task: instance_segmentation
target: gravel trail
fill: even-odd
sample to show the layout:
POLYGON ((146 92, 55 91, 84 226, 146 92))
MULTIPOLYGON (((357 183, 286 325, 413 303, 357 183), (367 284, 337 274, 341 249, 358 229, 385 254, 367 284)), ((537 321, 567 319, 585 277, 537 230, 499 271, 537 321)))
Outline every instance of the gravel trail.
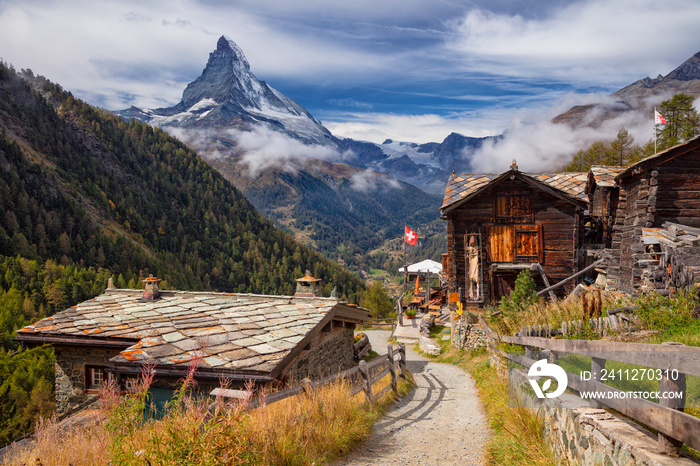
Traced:
MULTIPOLYGON (((429 465, 479 465, 485 463, 485 449, 489 437, 488 422, 480 403, 477 390, 471 376, 455 366, 432 362, 406 345, 407 368, 412 372, 417 385, 409 394, 398 402, 376 423, 369 439, 344 458, 333 465, 382 465, 391 464, 410 465, 414 464, 429 465)), ((371 330, 362 332, 367 334, 374 350, 380 354, 386 354, 390 331, 371 330)))

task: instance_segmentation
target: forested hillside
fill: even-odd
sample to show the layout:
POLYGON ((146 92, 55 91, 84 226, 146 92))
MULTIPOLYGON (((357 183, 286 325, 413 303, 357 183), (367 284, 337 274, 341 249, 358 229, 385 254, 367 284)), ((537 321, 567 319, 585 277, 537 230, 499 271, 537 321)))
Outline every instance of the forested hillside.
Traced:
POLYGON ((113 275, 117 287, 138 287, 142 278, 150 273, 165 280, 163 285, 169 288, 283 294, 293 294, 296 279, 307 269, 326 281, 326 294, 336 285, 340 296, 357 303, 364 284, 336 264, 299 243, 264 219, 234 187, 186 146, 162 131, 136 121, 127 122, 108 112, 83 103, 57 85, 24 70, 21 74, 0 62, 0 278, 0 319, 3 339, 0 358, 0 443, 28 428, 36 416, 52 406, 53 363, 51 351, 42 349, 9 354, 17 349, 11 339, 16 328, 103 292, 108 278, 113 275))

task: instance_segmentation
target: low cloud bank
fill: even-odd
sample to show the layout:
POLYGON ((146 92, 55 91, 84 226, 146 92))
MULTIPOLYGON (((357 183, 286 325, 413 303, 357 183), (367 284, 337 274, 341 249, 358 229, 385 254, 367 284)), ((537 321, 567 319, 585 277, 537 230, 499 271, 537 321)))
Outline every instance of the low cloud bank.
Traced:
POLYGON ((386 175, 368 170, 355 173, 350 178, 350 180, 352 189, 363 192, 373 192, 378 190, 393 189, 400 189, 401 185, 399 181, 386 175))
MULTIPOLYGON (((316 144, 309 144, 268 128, 258 126, 250 130, 228 129, 217 130, 205 129, 185 129, 174 127, 164 127, 169 133, 185 142, 209 160, 230 159, 240 167, 247 177, 256 178, 262 171, 273 169, 295 174, 302 168, 309 166, 314 161, 319 161, 347 163, 357 156, 353 151, 340 152, 331 146, 324 146, 316 144)), ((352 189, 363 192, 371 192, 388 189, 401 189, 400 182, 386 175, 368 170, 360 170, 349 177, 352 189)))
POLYGON ((621 103, 607 96, 595 96, 595 100, 583 100, 581 96, 570 96, 546 113, 530 118, 519 116, 513 119, 500 138, 488 141, 477 151, 464 153, 464 158, 469 159, 473 171, 499 173, 507 170, 514 158, 520 169, 527 172, 541 172, 557 170, 569 163, 579 150, 588 148, 592 143, 598 140, 611 141, 616 138, 618 131, 625 127, 634 138, 636 144, 643 145, 654 137, 653 107, 671 96, 655 96, 637 104, 634 108, 609 116, 610 108, 620 108, 621 103), (584 125, 574 128, 564 123, 552 123, 551 119, 575 105, 585 104, 598 104, 587 111, 583 121, 584 125))

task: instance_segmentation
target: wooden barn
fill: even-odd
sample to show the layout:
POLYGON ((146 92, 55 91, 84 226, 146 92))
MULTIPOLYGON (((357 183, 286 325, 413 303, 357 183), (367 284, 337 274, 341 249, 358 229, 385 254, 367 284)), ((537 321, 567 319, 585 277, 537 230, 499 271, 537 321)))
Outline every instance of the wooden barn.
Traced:
POLYGON ((672 223, 700 229, 700 136, 684 143, 642 160, 628 167, 616 176, 615 180, 619 188, 619 202, 613 230, 611 263, 608 269, 607 286, 635 296, 640 292, 644 279, 645 268, 652 262, 658 260, 659 241, 666 241, 663 230, 672 223), (656 235, 657 241, 652 240, 656 235))
MULTIPOLYGON (((524 269, 530 269, 540 289, 558 282, 577 272, 583 261, 582 255, 584 212, 587 206, 585 190, 588 173, 527 174, 519 171, 515 161, 508 171, 500 174, 451 174, 447 185, 444 202, 441 208, 443 218, 447 221, 449 282, 450 292, 462 291, 462 301, 468 305, 484 306, 497 301, 512 290, 517 274, 524 269)), ((573 282, 558 291, 568 293, 574 286, 573 282)))

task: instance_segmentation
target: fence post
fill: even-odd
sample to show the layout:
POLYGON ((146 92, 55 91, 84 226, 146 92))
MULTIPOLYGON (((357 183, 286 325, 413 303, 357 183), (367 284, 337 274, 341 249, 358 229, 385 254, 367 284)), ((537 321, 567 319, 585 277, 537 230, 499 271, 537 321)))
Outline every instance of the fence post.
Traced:
MULTIPOLYGON (((592 380, 598 380, 603 375, 602 372, 605 367, 606 360, 602 358, 591 357, 591 375, 592 380)), ((592 408, 603 408, 603 405, 599 402, 592 398, 589 398, 589 406, 592 408)), ((592 387, 589 391, 590 392, 596 391, 592 387)))
MULTIPOLYGON (((684 412, 686 393, 686 375, 679 372, 676 380, 672 379, 674 378, 670 367, 667 372, 662 372, 663 376, 660 382, 660 394, 659 405, 684 412), (664 398, 664 392, 683 392, 683 398, 664 398)), ((658 439, 659 447, 662 453, 673 456, 678 456, 683 443, 664 434, 658 433, 658 439)), ((686 346, 682 344, 673 342, 664 342, 663 345, 674 346, 686 346)))
POLYGON ((389 344, 387 350, 387 356, 389 360, 389 373, 390 371, 392 389, 395 395, 398 395, 397 378, 395 365, 394 358, 394 349, 392 345, 393 344, 389 344))
POLYGON ((359 364, 360 373, 363 379, 363 387, 365 395, 367 401, 371 406, 373 403, 372 388, 371 377, 366 361, 361 360, 359 364))
POLYGON ((405 345, 399 343, 399 372, 400 376, 402 379, 406 379, 406 354, 405 345))

